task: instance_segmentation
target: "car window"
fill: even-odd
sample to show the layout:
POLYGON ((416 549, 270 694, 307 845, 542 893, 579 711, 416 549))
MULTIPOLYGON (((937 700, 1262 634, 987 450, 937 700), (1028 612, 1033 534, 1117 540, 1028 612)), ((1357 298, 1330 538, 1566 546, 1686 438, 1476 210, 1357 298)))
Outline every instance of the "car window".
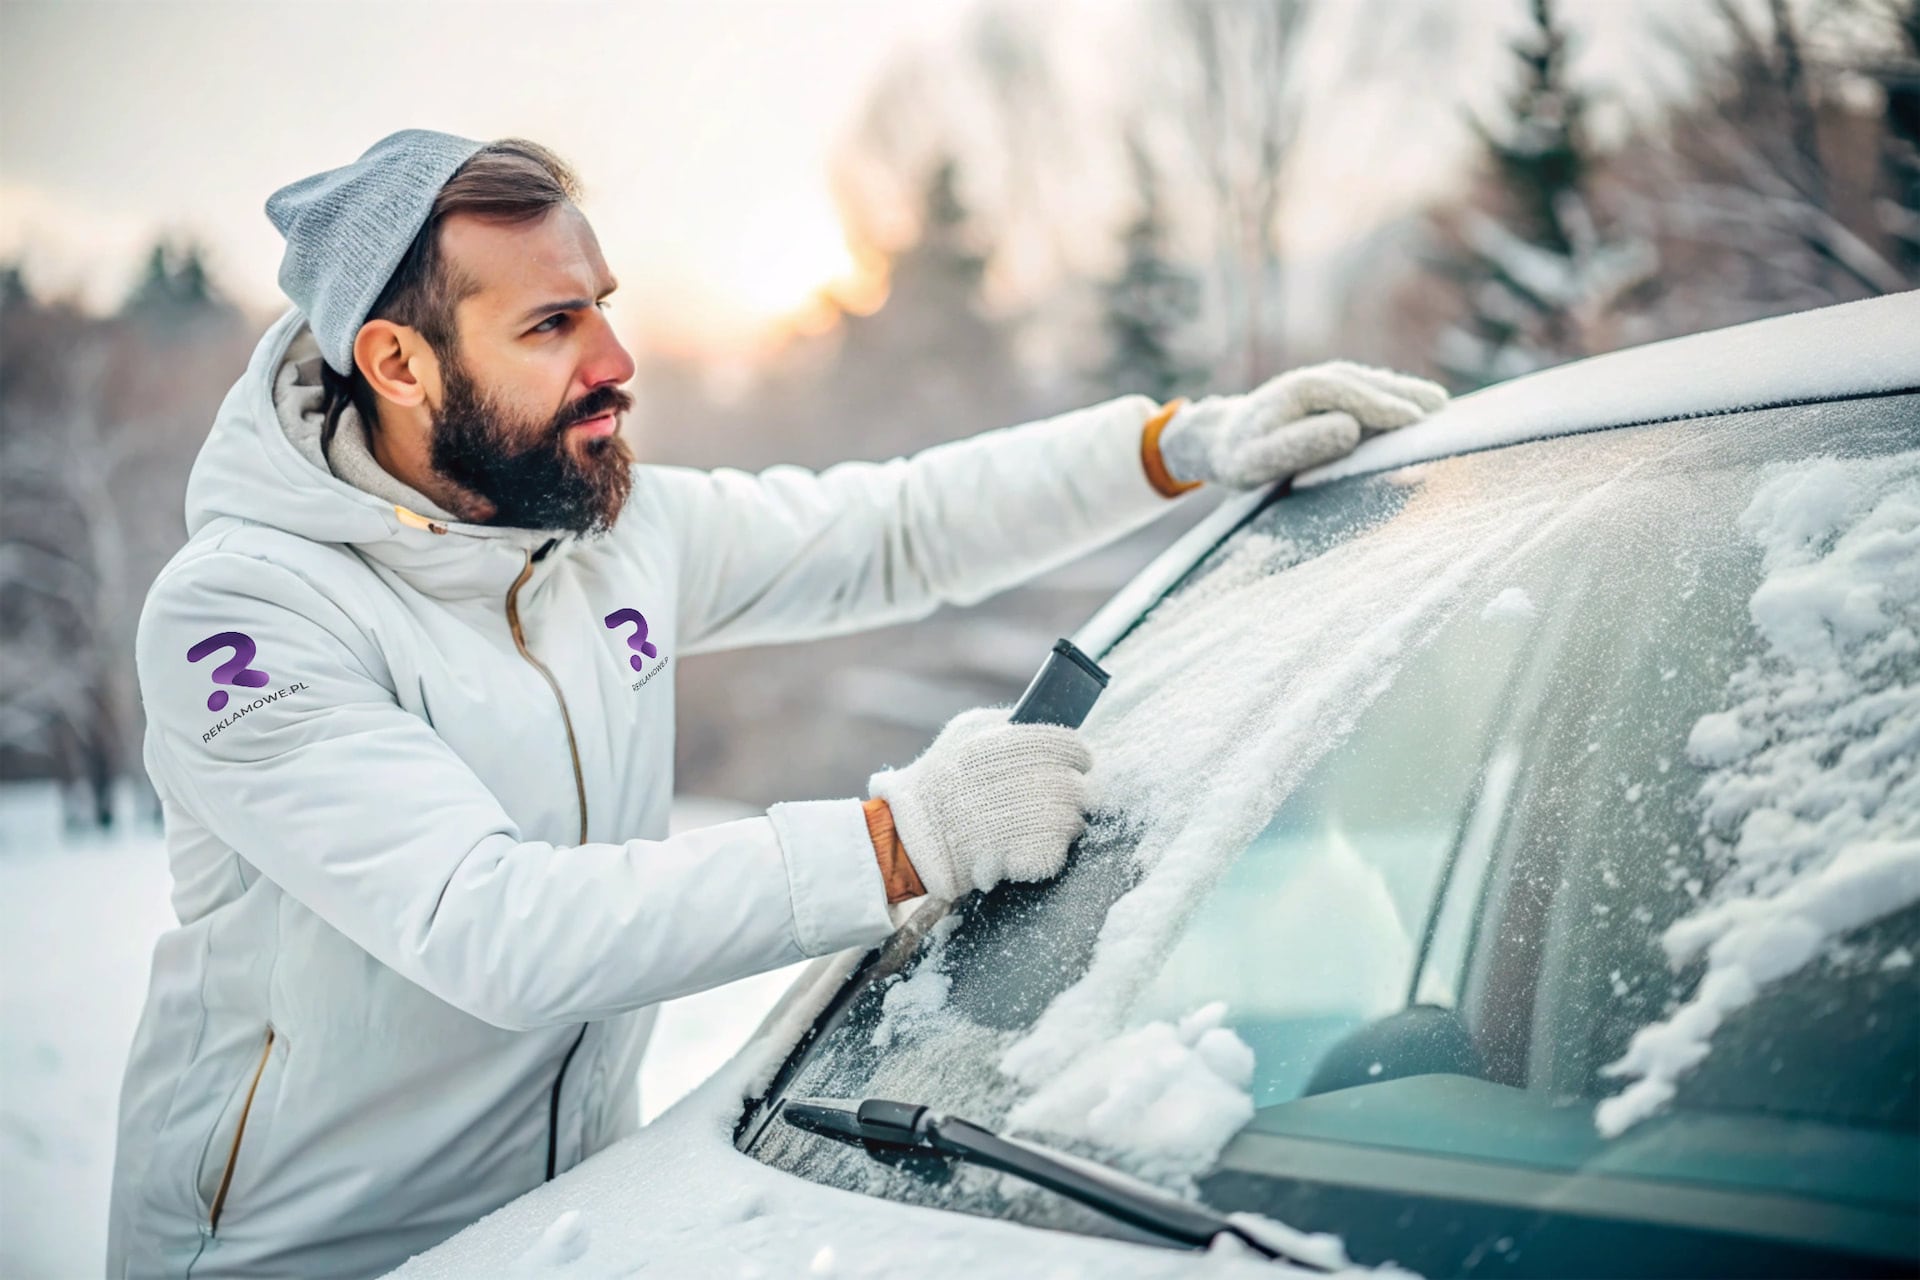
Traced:
MULTIPOLYGON (((1095 753, 1096 811, 1061 880, 964 901, 919 941, 907 963, 838 1009, 779 1087, 796 1094, 912 1099, 1092 1153, 1189 1192, 1238 1134, 1230 1159, 1262 1135, 1440 1155, 1505 1166, 1800 1196, 1909 1214, 1920 1197, 1920 774, 1920 397, 1905 395, 1750 412, 1554 439, 1337 482, 1272 501, 1225 541, 1103 658, 1114 680, 1085 727, 1095 753)), ((943 1183, 772 1123, 751 1144, 760 1159, 842 1186, 1038 1222, 1091 1225, 1052 1198, 963 1173, 943 1183)))

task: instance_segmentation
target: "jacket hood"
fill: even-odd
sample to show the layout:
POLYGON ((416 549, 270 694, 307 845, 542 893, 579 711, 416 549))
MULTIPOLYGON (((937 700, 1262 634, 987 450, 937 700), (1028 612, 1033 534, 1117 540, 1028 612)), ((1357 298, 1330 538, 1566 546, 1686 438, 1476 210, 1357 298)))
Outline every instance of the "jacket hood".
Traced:
POLYGON ((269 328, 256 345, 245 372, 227 394, 190 474, 184 512, 190 537, 227 517, 269 527, 313 541, 347 545, 429 586, 451 587, 480 567, 482 580, 491 587, 501 565, 522 566, 525 552, 559 536, 552 532, 461 523, 379 467, 372 457, 357 415, 350 407, 343 413, 333 444, 323 452, 320 441, 322 391, 320 347, 302 311, 291 307, 269 328), (443 563, 476 557, 486 564, 442 574, 443 563))

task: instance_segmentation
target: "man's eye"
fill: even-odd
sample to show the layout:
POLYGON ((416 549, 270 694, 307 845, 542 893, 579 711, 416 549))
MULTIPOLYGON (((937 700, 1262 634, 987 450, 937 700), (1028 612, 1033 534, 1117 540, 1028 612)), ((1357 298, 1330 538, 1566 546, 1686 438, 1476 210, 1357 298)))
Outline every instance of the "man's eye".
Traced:
MULTIPOLYGON (((541 333, 554 331, 550 326, 567 318, 567 312, 555 313, 531 328, 530 333, 541 333)), ((603 309, 610 308, 612 304, 612 299, 600 299, 595 305, 603 309)))

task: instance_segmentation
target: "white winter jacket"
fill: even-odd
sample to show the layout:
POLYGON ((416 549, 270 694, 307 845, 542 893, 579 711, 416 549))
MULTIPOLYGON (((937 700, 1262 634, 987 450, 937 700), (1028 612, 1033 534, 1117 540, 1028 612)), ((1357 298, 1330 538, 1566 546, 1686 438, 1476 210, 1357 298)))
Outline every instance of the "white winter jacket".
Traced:
POLYGON ((778 804, 767 814, 668 839, 676 661, 698 651, 820 637, 922 617, 941 603, 975 602, 1141 525, 1169 506, 1144 479, 1137 443, 1154 404, 1139 396, 929 449, 907 460, 749 473, 641 465, 619 524, 598 540, 433 520, 336 477, 318 446, 318 352, 298 310, 269 328, 223 404, 188 484, 188 542, 153 585, 138 630, 137 663, 148 723, 144 762, 163 802, 178 924, 161 938, 121 1097, 108 1257, 111 1276, 366 1275, 394 1266, 636 1128, 637 1068, 656 1002, 804 958, 879 940, 889 931, 885 895, 857 800, 778 804))

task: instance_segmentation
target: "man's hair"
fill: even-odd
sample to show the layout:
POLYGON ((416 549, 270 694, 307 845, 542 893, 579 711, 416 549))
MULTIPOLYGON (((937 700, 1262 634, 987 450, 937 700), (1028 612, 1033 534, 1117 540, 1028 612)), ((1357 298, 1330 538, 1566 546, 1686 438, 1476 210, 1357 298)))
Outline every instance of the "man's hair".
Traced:
MULTIPOLYGON (((439 232, 446 218, 459 213, 510 225, 534 222, 562 203, 577 203, 581 190, 573 170, 551 150, 524 138, 505 138, 487 144, 468 159, 440 189, 428 217, 365 318, 382 319, 417 330, 442 361, 458 358, 457 304, 478 290, 479 284, 442 255, 439 232)), ((370 432, 378 426, 376 395, 356 363, 350 374, 340 375, 323 361, 324 411, 322 449, 331 444, 341 410, 351 401, 370 432)))

